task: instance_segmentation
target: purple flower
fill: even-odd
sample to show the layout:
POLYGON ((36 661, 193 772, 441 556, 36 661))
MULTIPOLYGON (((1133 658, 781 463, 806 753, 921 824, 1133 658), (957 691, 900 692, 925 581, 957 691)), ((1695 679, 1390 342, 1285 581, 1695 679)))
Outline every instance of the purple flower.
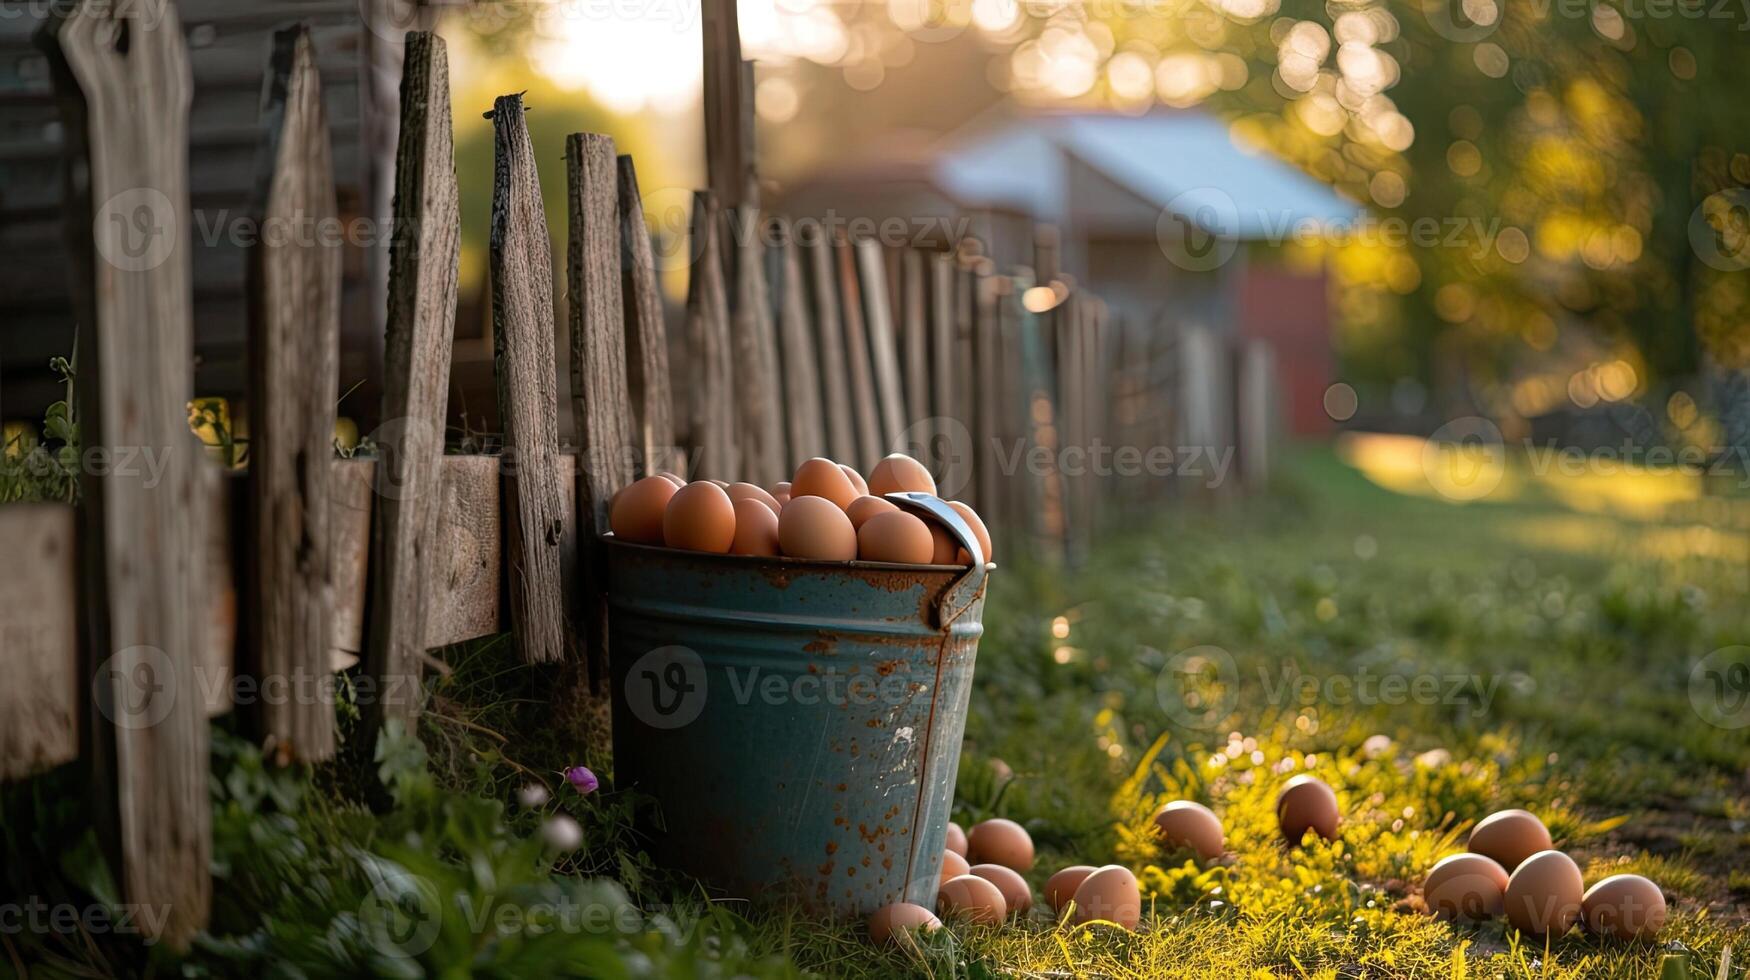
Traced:
POLYGON ((599 786, 599 779, 591 770, 583 766, 574 766, 561 773, 580 795, 587 795, 596 791, 599 786))

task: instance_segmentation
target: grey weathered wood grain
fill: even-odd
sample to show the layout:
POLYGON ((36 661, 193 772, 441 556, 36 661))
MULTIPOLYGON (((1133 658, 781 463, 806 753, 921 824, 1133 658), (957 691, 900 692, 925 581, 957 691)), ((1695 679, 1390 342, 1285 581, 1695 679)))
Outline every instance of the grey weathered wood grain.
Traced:
POLYGON ((727 297, 723 275, 718 212, 715 198, 708 192, 695 193, 690 230, 693 258, 687 302, 687 329, 689 352, 689 389, 690 427, 695 455, 693 477, 730 480, 741 479, 734 396, 731 389, 734 383, 727 297))
POLYGON ((888 452, 882 430, 882 419, 864 312, 864 285, 858 277, 856 245, 842 239, 835 246, 838 262, 838 278, 845 350, 850 379, 850 396, 857 441, 857 453, 844 461, 860 469, 870 467, 888 452))
POLYGON ((651 242, 632 156, 623 154, 617 159, 621 286, 626 331, 627 386, 634 415, 633 438, 640 451, 638 474, 647 475, 665 470, 684 474, 686 467, 675 440, 668 344, 662 303, 651 242))
POLYGON ((816 354, 813 328, 809 320, 805 285, 796 243, 788 223, 780 219, 772 221, 777 243, 767 267, 779 300, 775 305, 779 326, 784 412, 789 455, 785 462, 786 468, 792 468, 804 460, 826 453, 820 379, 820 360, 816 354))
MULTIPOLYGON (((901 312, 897 332, 903 369, 904 425, 909 428, 930 417, 929 350, 928 305, 924 255, 915 248, 899 249, 901 312)), ((918 441, 928 452, 929 432, 912 430, 918 441)))
POLYGON ((503 629, 504 614, 500 599, 503 589, 500 458, 481 455, 444 456, 437 493, 439 517, 435 551, 425 579, 431 613, 425 622, 424 647, 436 648, 495 633, 503 629))
POLYGON ((551 254, 537 170, 520 95, 499 96, 492 114, 495 136, 495 175, 490 241, 496 379, 505 454, 504 523, 511 625, 522 658, 532 663, 564 660, 573 645, 564 590, 568 567, 575 559, 573 504, 568 477, 575 464, 559 450, 551 254))
POLYGON ((247 533, 239 516, 247 510, 247 474, 240 470, 226 469, 209 460, 197 469, 196 492, 207 515, 202 538, 202 563, 199 572, 206 596, 203 641, 199 649, 200 691, 209 718, 227 714, 234 706, 230 681, 235 675, 238 640, 238 607, 239 583, 237 545, 247 533))
POLYGON ((733 252, 734 283, 731 318, 736 403, 743 479, 767 486, 789 476, 784 463, 786 452, 774 327, 766 279, 759 211, 755 205, 748 203, 725 214, 729 229, 728 246, 733 252))
MULTIPOLYGON (((336 403, 342 251, 340 239, 320 231, 338 212, 328 134, 308 28, 297 26, 275 32, 262 101, 262 137, 254 211, 264 232, 249 254, 250 482, 247 582, 242 603, 247 633, 245 670, 262 683, 286 684, 289 691, 305 691, 327 681, 332 620, 334 559, 330 551, 330 471, 336 403)), ((317 762, 333 755, 335 744, 333 707, 321 698, 263 698, 259 700, 258 724, 282 757, 317 762)))
POLYGON ((903 393, 885 261, 881 244, 872 238, 855 242, 864 308, 864 315, 880 420, 880 442, 874 453, 875 459, 892 451, 906 425, 903 393))
POLYGON ((954 268, 954 369, 951 376, 952 390, 951 416, 959 423, 956 437, 965 439, 958 451, 961 456, 959 490, 976 501, 978 495, 978 429, 980 391, 976 336, 978 301, 978 278, 971 263, 957 262, 954 268))
POLYGON ((744 195, 758 187, 749 183, 754 164, 752 133, 752 71, 742 60, 736 0, 705 0, 699 9, 702 25, 703 61, 703 105, 708 185, 720 207, 731 212, 745 204, 744 195))
POLYGON ((349 669, 360 662, 366 643, 366 619, 373 535, 380 501, 375 490, 379 459, 353 458, 330 461, 330 491, 329 550, 333 560, 331 629, 324 668, 331 673, 349 669))
POLYGON ((162 468, 88 469, 82 476, 82 630, 98 709, 90 713, 94 817, 119 879, 122 900, 168 911, 147 937, 181 950, 206 922, 211 902, 208 729, 197 681, 202 625, 196 578, 204 543, 204 513, 195 506, 201 453, 185 417, 192 390, 190 235, 180 217, 188 213, 187 155, 190 70, 176 8, 91 4, 54 23, 46 46, 59 53, 56 73, 69 147, 68 245, 85 286, 79 290, 81 435, 86 448, 160 452, 162 468))
POLYGON ((819 225, 813 225, 799 243, 806 257, 810 289, 809 294, 819 355, 819 374, 827 451, 833 458, 849 462, 859 461, 856 424, 851 399, 851 374, 846 355, 845 336, 838 296, 838 264, 835 247, 819 225))
POLYGON ((623 307, 617 154, 611 137, 599 134, 571 134, 566 143, 568 198, 568 273, 573 419, 580 446, 575 492, 577 512, 577 583, 574 590, 581 647, 592 693, 605 694, 608 685, 607 658, 606 555, 599 536, 608 531, 608 503, 613 494, 632 480, 634 449, 628 419, 632 403, 627 390, 626 323, 623 307))
POLYGON ((955 320, 955 275, 952 257, 945 253, 931 253, 927 259, 928 278, 928 321, 925 329, 929 350, 927 375, 929 386, 926 415, 932 420, 927 435, 935 447, 933 464, 942 469, 938 475, 941 486, 955 488, 947 492, 951 496, 966 483, 962 470, 966 448, 958 434, 966 430, 954 420, 955 408, 953 401, 953 376, 957 369, 957 326, 955 320))
POLYGON ((0 628, 0 668, 8 679, 0 688, 0 781, 19 779, 73 760, 78 754, 81 681, 78 662, 75 511, 69 504, 0 504, 0 540, 5 540, 12 561, 30 573, 7 576, 4 605, 6 621, 0 628))
POLYGON ((381 460, 375 474, 379 513, 372 536, 371 593, 364 668, 386 694, 366 717, 371 727, 388 718, 407 718, 418 712, 421 670, 430 620, 441 611, 434 598, 434 579, 444 571, 435 558, 445 543, 439 538, 446 415, 457 297, 460 203, 453 148, 453 126, 446 45, 435 33, 416 31, 406 35, 392 209, 395 234, 390 247, 381 425, 375 434, 381 460))

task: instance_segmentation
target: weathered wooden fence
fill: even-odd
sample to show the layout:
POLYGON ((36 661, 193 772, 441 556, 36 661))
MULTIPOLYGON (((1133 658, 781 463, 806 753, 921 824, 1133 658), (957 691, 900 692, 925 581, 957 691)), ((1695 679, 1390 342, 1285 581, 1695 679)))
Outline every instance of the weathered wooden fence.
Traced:
MULTIPOLYGON (((1138 450, 1238 439, 1247 478, 1262 478, 1267 458, 1271 373, 1266 350, 1231 350, 1214 334, 1181 339, 1113 322, 1102 303, 1058 272, 1051 235, 1041 235, 1035 268, 998 272, 973 241, 949 251, 895 250, 762 213, 753 171, 746 64, 726 45, 707 81, 713 186, 695 195, 684 364, 672 366, 634 164, 603 134, 569 137, 565 234, 549 235, 520 97, 498 99, 490 256, 502 454, 445 455, 444 419, 456 301, 459 211, 445 45, 433 34, 409 34, 401 91, 381 417, 371 457, 337 458, 332 448, 340 262, 324 237, 262 234, 250 257, 250 447, 246 474, 220 468, 190 434, 184 406, 191 400, 186 139, 189 69, 173 2, 148 22, 133 5, 90 5, 59 18, 42 43, 53 59, 68 137, 69 243, 80 257, 80 421, 85 456, 79 505, 0 506, 0 532, 20 569, 1 581, 0 779, 19 779, 84 756, 93 772, 95 811, 128 901, 171 908, 163 939, 184 944, 208 919, 207 718, 236 710, 280 762, 320 762, 336 753, 332 674, 354 670, 366 735, 419 712, 427 650, 509 629, 523 661, 571 664, 595 731, 606 721, 606 576, 599 545, 609 494, 636 475, 686 467, 694 476, 778 482, 803 458, 823 453, 865 467, 892 450, 928 460, 946 494, 971 501, 998 537, 998 554, 1080 555, 1102 519, 1185 491, 1176 480, 1134 479, 1092 462, 1098 446, 1138 450), (574 446, 560 445, 553 242, 563 242, 574 446), (149 218, 166 248, 149 261, 103 237, 112 216, 122 233, 149 218)), ((334 191, 311 32, 292 26, 276 34, 264 88, 255 215, 265 229, 332 216, 334 191)))

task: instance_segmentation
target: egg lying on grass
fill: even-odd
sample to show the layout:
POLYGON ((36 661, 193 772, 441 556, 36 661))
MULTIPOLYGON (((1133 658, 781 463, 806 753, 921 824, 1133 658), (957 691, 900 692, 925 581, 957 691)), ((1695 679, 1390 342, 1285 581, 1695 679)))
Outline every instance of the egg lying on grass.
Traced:
POLYGON ((1019 872, 1026 872, 1032 868, 1035 858, 1034 844, 1026 830, 1014 821, 1000 818, 993 818, 975 825, 968 833, 968 860, 974 863, 995 863, 1019 872))
POLYGON ((881 945, 896 941, 901 934, 915 930, 933 932, 941 928, 942 924, 936 915, 928 909, 909 903, 896 903, 881 908, 871 915, 868 921, 869 934, 874 943, 881 945))
POLYGON ((1660 888, 1648 878, 1632 874, 1617 874, 1600 880, 1584 893, 1581 902, 1582 916, 1587 929, 1593 933, 1630 941, 1654 938, 1666 922, 1667 914, 1666 901, 1660 888))
POLYGON ((1086 878, 1097 870, 1094 866, 1076 865, 1064 868, 1056 873, 1047 881, 1044 891, 1047 900, 1054 912, 1061 912, 1064 905, 1072 899, 1077 889, 1086 878))
POLYGON ((1196 852, 1201 858, 1208 860, 1220 857, 1225 849, 1225 838, 1222 825, 1214 813, 1202 804, 1192 801, 1180 800, 1166 803, 1155 813, 1154 822, 1166 849, 1187 848, 1196 852))
POLYGON ((1510 874, 1527 858, 1533 854, 1552 848, 1552 838, 1544 824, 1534 814, 1522 809, 1507 809, 1487 816, 1474 827, 1468 839, 1468 850, 1491 858, 1510 874))
POLYGON ((970 873, 970 866, 964 857, 951 850, 945 850, 939 880, 939 886, 956 877, 970 873))
POLYGON ((1340 808, 1334 792, 1327 784, 1310 775, 1301 775, 1290 779, 1277 798, 1277 812, 1280 826, 1284 836, 1290 845, 1300 845, 1307 831, 1311 830, 1327 840, 1335 840, 1340 816, 1340 808))
POLYGON ((1583 877, 1577 864, 1563 852, 1545 849, 1525 859, 1511 874, 1503 898, 1506 917, 1515 928, 1534 935, 1560 936, 1566 933, 1580 916, 1584 890, 1583 877))
POLYGON ((1073 898, 1075 909, 1073 915, 1077 925, 1097 920, 1111 921, 1127 929, 1136 929, 1141 917, 1141 900, 1139 886, 1133 874, 1129 869, 1119 865, 1108 865, 1095 870, 1085 878, 1076 889, 1073 898))
POLYGON ((1429 870, 1423 885, 1423 900, 1430 913, 1447 920, 1463 918, 1473 921, 1483 921, 1500 915, 1503 910, 1504 893, 1508 883, 1508 874, 1496 861, 1481 854, 1466 853, 1452 855, 1442 859, 1429 870))
POLYGON ((1007 907, 1002 891, 993 883, 985 878, 969 873, 944 881, 939 892, 938 907, 941 912, 953 917, 963 917, 974 924, 997 925, 1007 917, 1007 907))
POLYGON ((1009 915, 1024 915, 1032 906, 1032 891, 1023 877, 1016 872, 1004 866, 995 864, 980 864, 970 867, 970 873, 990 881, 1002 893, 1009 915))

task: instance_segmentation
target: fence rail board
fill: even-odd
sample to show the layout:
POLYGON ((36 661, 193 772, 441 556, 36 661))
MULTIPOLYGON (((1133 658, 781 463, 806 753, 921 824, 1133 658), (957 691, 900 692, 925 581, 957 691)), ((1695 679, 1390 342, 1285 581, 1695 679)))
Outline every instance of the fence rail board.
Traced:
POLYGON ((0 507, 0 540, 6 541, 13 561, 31 566, 31 574, 8 576, 5 599, 0 601, 8 622, 0 632, 0 668, 9 680, 0 687, 0 781, 21 778, 77 758, 80 744, 78 722, 83 684, 78 671, 75 513, 73 507, 60 504, 25 504, 0 507))

